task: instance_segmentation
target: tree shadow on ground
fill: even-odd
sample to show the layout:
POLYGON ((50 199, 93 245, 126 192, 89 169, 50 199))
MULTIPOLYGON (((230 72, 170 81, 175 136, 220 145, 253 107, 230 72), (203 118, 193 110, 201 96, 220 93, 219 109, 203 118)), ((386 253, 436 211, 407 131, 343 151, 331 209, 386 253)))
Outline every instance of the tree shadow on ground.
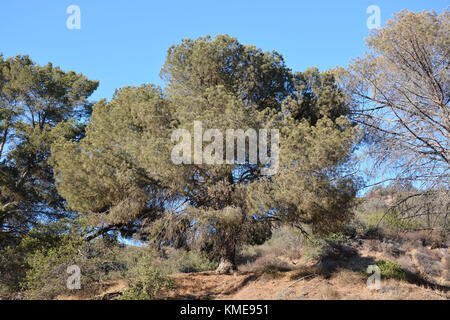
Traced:
MULTIPOLYGON (((334 274, 342 270, 347 270, 360 273, 365 274, 367 269, 370 265, 375 265, 382 260, 377 260, 373 257, 362 257, 355 248, 343 245, 337 245, 332 247, 320 260, 317 264, 318 273, 325 278, 329 278, 334 274)), ((450 288, 449 286, 441 285, 433 281, 426 278, 418 273, 414 273, 402 269, 405 275, 404 280, 408 283, 434 290, 439 290, 447 293, 450 288)))

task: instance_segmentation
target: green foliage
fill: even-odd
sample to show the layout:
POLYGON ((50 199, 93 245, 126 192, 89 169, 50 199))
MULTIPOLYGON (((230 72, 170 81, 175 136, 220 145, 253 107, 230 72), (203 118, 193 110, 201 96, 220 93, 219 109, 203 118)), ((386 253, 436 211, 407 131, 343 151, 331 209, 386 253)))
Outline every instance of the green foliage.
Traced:
POLYGON ((131 221, 137 219, 144 210, 149 216, 162 205, 162 191, 155 185, 157 180, 168 181, 167 166, 171 164, 169 147, 167 143, 171 128, 167 105, 159 89, 151 86, 142 86, 138 88, 125 88, 119 91, 108 105, 104 100, 96 104, 89 124, 86 129, 86 137, 78 144, 74 142, 61 140, 53 146, 52 152, 56 167, 55 174, 58 179, 57 187, 59 191, 68 201, 72 209, 89 214, 90 222, 95 223, 100 221, 113 224, 123 220, 131 221), (153 152, 158 156, 148 156, 153 152), (158 170, 149 169, 158 167, 158 170))
MULTIPOLYGON (((221 88, 235 97, 243 97, 243 103, 249 106, 254 106, 260 110, 269 109, 279 109, 281 101, 288 96, 293 87, 294 80, 290 71, 285 65, 282 55, 274 51, 270 52, 265 52, 253 46, 241 44, 238 40, 227 35, 219 35, 213 39, 209 36, 193 39, 184 39, 180 44, 171 46, 168 51, 165 63, 161 71, 161 77, 169 83, 168 93, 172 100, 176 96, 187 96, 183 93, 191 92, 190 97, 199 97, 211 89, 221 88)), ((216 106, 205 106, 208 108, 216 106)))
POLYGON ((57 193, 54 183, 53 170, 49 162, 51 144, 59 138, 76 140, 82 136, 84 125, 77 121, 89 113, 89 104, 87 99, 98 86, 98 81, 90 81, 83 75, 71 71, 65 72, 49 63, 44 66, 37 65, 27 56, 21 56, 5 59, 0 54, 0 247, 18 244, 22 235, 26 234, 34 224, 43 219, 54 220, 71 214, 66 210, 64 199, 57 193))
MULTIPOLYGON (((66 291, 66 285, 65 281, 69 276, 66 271, 66 268, 71 265, 78 264, 80 262, 76 259, 79 243, 71 243, 70 241, 64 245, 47 250, 37 250, 28 258, 28 262, 30 269, 27 273, 23 285, 26 291, 26 297, 29 299, 50 299, 66 291)), ((83 283, 84 287, 87 283, 83 283)))
POLYGON ((126 277, 130 288, 124 292, 120 299, 123 300, 151 300, 157 297, 159 294, 173 286, 173 280, 166 274, 160 271, 155 265, 155 261, 157 254, 154 250, 147 248, 142 250, 136 265, 127 272, 126 277))
POLYGON ((379 221, 382 221, 381 225, 389 229, 403 232, 415 230, 420 227, 420 222, 415 219, 405 219, 401 217, 398 210, 394 209, 390 209, 387 213, 383 212, 382 213, 376 214, 369 216, 369 227, 373 225, 373 227, 377 225, 379 221))
POLYGON ((47 224, 34 229, 26 236, 22 240, 18 247, 14 248, 16 254, 23 253, 22 268, 26 274, 20 280, 20 285, 25 291, 25 296, 30 299, 51 299, 58 295, 75 293, 68 289, 66 283, 69 276, 67 272, 68 267, 74 265, 79 266, 81 273, 81 291, 86 293, 93 292, 103 280, 107 280, 112 270, 121 268, 121 264, 116 258, 119 248, 115 240, 107 238, 98 239, 92 242, 86 242, 85 236, 89 229, 75 221, 61 220, 60 222, 47 224))
POLYGON ((0 296, 8 296, 20 290, 20 283, 25 276, 26 269, 24 259, 24 255, 22 251, 17 250, 13 247, 9 246, 0 250, 0 296))
POLYGON ((248 245, 242 248, 239 253, 238 257, 243 263, 247 260, 253 260, 259 257, 271 255, 278 257, 279 256, 286 256, 293 259, 300 258, 304 241, 304 237, 300 230, 287 226, 283 226, 273 230, 271 237, 261 245, 248 245))
POLYGON ((404 270, 401 267, 399 263, 389 260, 383 260, 376 263, 376 264, 380 269, 380 271, 382 279, 394 279, 403 280, 406 278, 406 274, 404 270))
POLYGON ((359 132, 346 117, 345 97, 336 85, 333 72, 320 72, 314 67, 303 73, 291 73, 284 63, 282 56, 275 52, 264 52, 252 46, 247 46, 228 36, 218 36, 213 39, 206 37, 195 40, 187 39, 169 49, 161 74, 168 82, 165 91, 150 85, 123 88, 116 93, 110 102, 101 101, 94 106, 92 116, 86 130, 86 136, 78 142, 60 139, 53 145, 52 154, 58 191, 68 202, 71 209, 82 212, 85 219, 91 223, 118 227, 126 236, 138 232, 144 239, 164 245, 171 244, 177 247, 193 247, 204 251, 212 261, 220 257, 233 264, 237 250, 241 245, 262 243, 271 236, 272 222, 295 225, 311 225, 314 233, 328 233, 340 229, 351 216, 350 208, 358 185, 348 171, 351 167, 350 154, 359 132), (191 164, 175 165, 170 157, 175 142, 168 140, 175 129, 184 129, 193 134, 193 121, 201 121, 204 129, 216 128, 225 133, 227 129, 280 129, 280 170, 270 176, 263 175, 265 165, 249 163, 248 159, 241 164, 191 164))
MULTIPOLYGON (((358 204, 355 208, 356 219, 364 224, 367 229, 379 227, 385 228, 389 230, 404 232, 413 231, 424 227, 427 223, 431 214, 436 218, 432 220, 438 228, 438 219, 439 215, 432 212, 439 208, 435 207, 433 202, 436 201, 437 190, 432 190, 424 191, 425 195, 421 196, 419 192, 410 186, 400 186, 396 182, 385 187, 381 187, 373 188, 358 204), (416 194, 419 198, 410 196, 416 194)), ((445 207, 445 203, 439 203, 439 207, 445 207)))
POLYGON ((181 273, 200 272, 204 271, 213 270, 217 267, 218 263, 207 258, 205 254, 196 250, 192 250, 188 251, 181 249, 175 249, 169 248, 165 253, 167 257, 162 263, 165 269, 171 270, 172 273, 176 273, 181 272, 181 273))
POLYGON ((77 228, 77 225, 71 221, 63 219, 56 223, 40 224, 36 226, 25 236, 21 240, 19 244, 9 246, 1 250, 0 261, 0 265, 2 276, 0 280, 1 285, 5 289, 5 293, 17 291, 21 289, 21 285, 25 280, 26 273, 30 270, 29 259, 37 252, 45 252, 49 250, 60 246, 62 239, 65 239, 70 233, 71 228, 77 228))
POLYGON ((334 257, 341 252, 336 252, 349 245, 350 237, 341 233, 336 233, 327 236, 321 237, 312 237, 305 240, 304 255, 308 260, 317 260, 321 261, 327 258, 334 257))

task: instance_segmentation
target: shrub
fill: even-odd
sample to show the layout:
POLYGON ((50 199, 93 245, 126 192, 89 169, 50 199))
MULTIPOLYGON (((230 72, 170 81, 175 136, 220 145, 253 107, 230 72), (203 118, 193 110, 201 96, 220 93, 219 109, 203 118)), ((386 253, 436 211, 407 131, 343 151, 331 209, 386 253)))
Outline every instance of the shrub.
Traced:
POLYGON ((390 209, 385 216, 383 221, 384 225, 390 229, 398 231, 411 231, 420 228, 421 224, 420 222, 415 219, 406 219, 402 217, 399 210, 395 209, 390 209))
POLYGON ((24 254, 19 250, 13 247, 7 247, 0 250, 0 298, 4 299, 9 297, 12 294, 20 290, 20 283, 25 276, 26 270, 24 266, 24 254))
POLYGON ((376 263, 376 264, 380 269, 381 277, 385 279, 395 279, 402 280, 406 279, 406 274, 405 272, 401 267, 399 263, 389 260, 383 260, 376 263))
MULTIPOLYGON (((79 261, 76 261, 77 251, 77 245, 69 244, 47 250, 38 250, 28 258, 28 263, 31 269, 27 271, 23 286, 26 290, 26 297, 30 299, 51 299, 67 290, 66 285, 66 280, 69 276, 66 271, 68 266, 75 264, 79 266, 79 261)), ((85 282, 84 285, 91 285, 85 282)))
POLYGON ((330 258, 338 259, 347 257, 355 253, 350 246, 350 237, 345 235, 341 233, 336 233, 325 237, 311 237, 305 241, 305 245, 304 254, 307 259, 312 260, 324 260, 330 258))
POLYGON ((68 267, 74 265, 80 268, 80 277, 81 285, 80 292, 85 293, 94 293, 95 291, 104 280, 109 279, 108 274, 116 268, 121 268, 120 263, 114 263, 114 250, 105 245, 101 239, 91 243, 86 242, 82 239, 75 239, 71 238, 61 242, 61 245, 46 250, 44 249, 36 250, 27 260, 30 269, 27 271, 25 279, 22 285, 25 289, 26 297, 30 299, 51 299, 60 294, 67 294, 76 292, 67 288, 67 279, 71 276, 68 272, 68 267))
POLYGON ((238 264, 245 264, 254 261, 260 257, 265 256, 277 256, 275 257, 283 256, 292 259, 300 259, 302 252, 302 247, 303 237, 300 231, 291 227, 284 226, 274 230, 270 239, 260 245, 254 246, 246 246, 241 248, 237 257, 238 264))
POLYGON ((155 298, 159 293, 172 287, 174 282, 166 275, 165 275, 155 268, 151 267, 144 268, 141 266, 140 268, 133 271, 135 273, 129 281, 131 286, 128 290, 125 291, 119 299, 122 300, 151 300, 155 298))
POLYGON ((293 269, 286 261, 281 260, 276 256, 272 254, 269 254, 264 256, 258 257, 255 261, 239 266, 239 270, 243 272, 258 272, 265 273, 269 274, 274 273, 289 271, 293 269))
POLYGON ((69 294, 75 291, 67 288, 67 281, 71 274, 68 273, 68 267, 74 265, 79 266, 81 287, 77 293, 93 293, 103 281, 109 279, 113 271, 125 268, 117 259, 119 246, 115 239, 106 237, 89 242, 85 240, 86 230, 84 226, 74 221, 61 221, 36 228, 30 234, 23 238, 20 244, 16 249, 24 253, 25 276, 21 281, 20 285, 25 291, 25 297, 29 299, 51 299, 61 294, 69 294))
POLYGON ((25 236, 21 239, 19 243, 12 244, 0 250, 0 282, 1 294, 5 297, 18 292, 22 289, 21 283, 25 281, 26 274, 30 268, 28 261, 33 254, 38 250, 46 251, 53 247, 58 247, 63 236, 68 234, 70 229, 67 225, 68 221, 64 219, 56 223, 40 224, 35 227, 25 236))
POLYGON ((424 250, 423 252, 417 252, 414 254, 414 258, 422 274, 426 276, 433 276, 437 277, 444 273, 446 269, 444 265, 441 262, 439 258, 435 256, 434 257, 424 250))
POLYGON ((167 259, 163 262, 164 268, 170 270, 173 274, 178 272, 185 273, 207 271, 216 269, 218 265, 217 261, 213 261, 209 260, 207 256, 203 253, 197 250, 193 250, 187 251, 183 249, 179 249, 167 248, 166 253, 167 259))
POLYGON ((136 265, 127 272, 126 277, 130 288, 124 292, 120 299, 123 300, 150 300, 154 299, 162 292, 173 287, 173 281, 169 276, 169 275, 162 272, 156 266, 156 261, 158 256, 157 252, 150 248, 146 248, 141 251, 142 252, 136 265))
POLYGON ((404 241, 413 242, 419 241, 423 246, 431 246, 432 249, 439 248, 444 248, 448 247, 450 238, 448 234, 440 232, 433 231, 428 231, 422 230, 424 231, 419 231, 407 233, 402 233, 401 236, 404 241))

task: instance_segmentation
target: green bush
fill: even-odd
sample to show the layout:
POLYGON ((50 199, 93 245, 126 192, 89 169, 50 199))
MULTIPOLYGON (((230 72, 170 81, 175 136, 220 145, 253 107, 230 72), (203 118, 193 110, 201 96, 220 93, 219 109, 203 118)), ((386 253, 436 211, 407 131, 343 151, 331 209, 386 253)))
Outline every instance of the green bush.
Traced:
POLYGON ((68 244, 47 250, 38 250, 27 259, 30 267, 26 274, 25 280, 22 284, 26 291, 26 297, 29 299, 51 299, 58 295, 63 293, 67 290, 66 285, 66 281, 69 276, 67 273, 67 267, 74 264, 78 265, 79 263, 75 257, 77 256, 77 244, 66 243, 68 244))
POLYGON ((7 247, 0 250, 0 298, 3 299, 7 298, 14 293, 18 292, 20 289, 20 282, 24 279, 26 271, 24 264, 24 255, 22 251, 18 250, 14 247, 7 247))
POLYGON ((6 297, 14 293, 18 293, 22 288, 22 284, 25 280, 26 274, 30 269, 28 262, 30 258, 37 250, 46 251, 53 247, 57 247, 63 236, 68 234, 70 228, 68 226, 69 221, 62 220, 56 223, 42 224, 32 229, 27 235, 23 237, 19 243, 0 249, 0 294, 6 297))
POLYGON ((376 263, 376 264, 380 269, 381 277, 385 279, 394 279, 403 280, 406 278, 406 274, 404 270, 401 268, 400 264, 390 260, 383 260, 376 263))
POLYGON ((61 294, 86 293, 93 293, 104 280, 110 279, 110 275, 113 270, 123 268, 116 258, 119 248, 118 243, 114 240, 106 237, 89 242, 85 240, 85 230, 83 226, 73 222, 69 224, 64 221, 60 221, 37 229, 23 239, 20 246, 27 254, 25 255, 26 271, 25 276, 20 285, 25 291, 25 297, 29 299, 51 299, 61 294), (67 280, 72 275, 68 271, 68 267, 74 265, 80 268, 80 278, 81 286, 80 290, 72 290, 67 288, 67 280), (45 243, 45 239, 52 240, 45 243))
POLYGON ((311 237, 305 241, 304 246, 304 256, 309 260, 322 260, 339 251, 345 251, 344 249, 348 247, 350 241, 350 237, 341 233, 335 233, 325 237, 311 237))
POLYGON ((359 217, 367 226, 367 228, 374 228, 378 225, 387 229, 392 230, 403 232, 413 231, 417 229, 421 226, 420 222, 414 219, 406 219, 401 217, 398 210, 391 209, 386 212, 385 211, 381 211, 374 213, 363 215, 365 216, 360 215, 359 217))
POLYGON ((388 211, 388 212, 384 218, 384 225, 393 230, 406 232, 408 231, 412 231, 417 229, 421 227, 421 223, 415 219, 405 219, 401 217, 399 210, 392 209, 388 211))
POLYGON ((143 248, 139 257, 136 265, 127 272, 126 277, 129 287, 120 298, 122 300, 150 300, 154 299, 162 292, 173 287, 173 280, 168 276, 170 275, 164 273, 156 267, 158 257, 158 253, 150 248, 143 248))
POLYGON ((187 251, 182 249, 178 249, 168 248, 166 251, 167 259, 163 263, 164 267, 169 270, 173 273, 177 273, 179 272, 183 273, 198 272, 207 271, 216 269, 218 265, 217 261, 213 261, 209 260, 207 256, 201 252, 197 250, 193 250, 187 251))
MULTIPOLYGON (((78 293, 78 290, 71 290, 67 288, 67 279, 72 275, 68 273, 68 267, 74 265, 80 267, 81 292, 86 293, 94 293, 103 281, 110 279, 109 275, 114 268, 120 269, 120 263, 115 262, 113 257, 114 249, 109 248, 102 243, 96 243, 80 242, 74 239, 63 241, 60 246, 46 250, 38 250, 28 258, 29 269, 26 274, 25 280, 22 284, 25 289, 26 297, 30 299, 50 299, 61 294, 69 294, 78 293)), ((101 239, 96 242, 102 242, 101 239)))

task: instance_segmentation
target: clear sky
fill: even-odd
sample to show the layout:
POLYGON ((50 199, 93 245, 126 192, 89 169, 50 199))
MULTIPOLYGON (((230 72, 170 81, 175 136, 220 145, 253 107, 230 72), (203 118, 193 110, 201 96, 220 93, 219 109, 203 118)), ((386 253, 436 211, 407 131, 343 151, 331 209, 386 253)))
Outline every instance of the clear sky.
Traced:
POLYGON ((369 33, 366 22, 370 15, 365 10, 371 5, 377 5, 380 9, 382 27, 387 18, 404 8, 414 11, 434 9, 439 12, 449 5, 447 0, 358 0, 327 1, 323 0, 301 1, 230 0, 222 1, 170 0, 166 1, 70 0, 3 0, 0 9, 0 52, 6 57, 27 53, 38 64, 45 64, 49 61, 65 70, 75 70, 100 81, 100 86, 91 99, 110 98, 115 89, 127 85, 138 85, 145 83, 163 84, 159 77, 159 72, 170 45, 179 43, 182 38, 194 38, 207 35, 228 34, 238 38, 242 43, 255 45, 265 50, 275 50, 283 54, 288 66, 296 71, 302 71, 310 65, 325 69, 338 65, 346 66, 351 58, 364 53, 364 39, 369 33), (66 27, 66 21, 70 15, 66 11, 69 5, 78 5, 81 11, 81 29, 71 30, 66 27))

